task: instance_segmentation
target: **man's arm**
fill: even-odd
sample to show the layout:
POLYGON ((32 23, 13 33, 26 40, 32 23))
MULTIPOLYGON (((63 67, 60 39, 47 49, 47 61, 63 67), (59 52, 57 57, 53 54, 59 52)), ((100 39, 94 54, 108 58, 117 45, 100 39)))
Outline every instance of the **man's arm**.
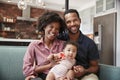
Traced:
POLYGON ((94 60, 90 61, 90 66, 87 70, 86 68, 85 71, 87 73, 97 73, 99 68, 98 63, 98 61, 97 60, 94 60))

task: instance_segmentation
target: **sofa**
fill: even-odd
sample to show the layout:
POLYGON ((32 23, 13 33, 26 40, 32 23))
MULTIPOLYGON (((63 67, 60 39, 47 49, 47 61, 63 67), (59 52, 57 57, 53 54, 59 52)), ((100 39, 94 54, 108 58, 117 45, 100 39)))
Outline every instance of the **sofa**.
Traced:
POLYGON ((4 46, 0 45, 0 80, 24 80, 24 77, 22 71, 23 61, 23 57, 25 53, 27 46, 4 46))
POLYGON ((99 70, 99 76, 100 80, 120 80, 120 67, 118 67, 110 65, 103 64, 99 64, 100 69, 99 70))
MULTIPOLYGON (((0 45, 0 80, 24 80, 25 78, 23 75, 22 71, 23 61, 23 57, 25 53, 27 46, 4 46, 0 45)), ((98 73, 100 80, 120 80, 120 67, 117 67, 109 65, 103 64, 99 64, 100 69, 99 70, 99 75, 98 73)))

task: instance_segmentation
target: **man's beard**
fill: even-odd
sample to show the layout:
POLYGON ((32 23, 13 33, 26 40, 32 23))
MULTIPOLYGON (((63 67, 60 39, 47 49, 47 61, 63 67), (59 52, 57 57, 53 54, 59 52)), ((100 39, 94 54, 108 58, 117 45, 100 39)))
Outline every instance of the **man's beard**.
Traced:
POLYGON ((69 33, 74 35, 75 34, 79 32, 79 30, 78 30, 75 32, 74 32, 70 30, 69 29, 69 33))

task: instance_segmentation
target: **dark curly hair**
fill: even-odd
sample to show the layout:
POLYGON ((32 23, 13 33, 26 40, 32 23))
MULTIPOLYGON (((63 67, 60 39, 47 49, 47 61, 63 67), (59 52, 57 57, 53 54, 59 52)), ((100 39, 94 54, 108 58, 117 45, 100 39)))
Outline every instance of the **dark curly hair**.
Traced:
POLYGON ((40 32, 44 32, 44 27, 45 27, 51 23, 54 22, 58 22, 60 25, 60 29, 59 33, 61 33, 65 31, 66 25, 64 21, 57 13, 53 12, 48 12, 44 13, 40 18, 39 16, 37 24, 38 29, 40 32))

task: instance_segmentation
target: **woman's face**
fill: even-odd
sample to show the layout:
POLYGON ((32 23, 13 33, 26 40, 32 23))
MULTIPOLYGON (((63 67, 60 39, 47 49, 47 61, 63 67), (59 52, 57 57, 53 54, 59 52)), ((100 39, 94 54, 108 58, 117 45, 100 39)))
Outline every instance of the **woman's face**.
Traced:
POLYGON ((59 33, 60 28, 60 24, 57 22, 53 22, 49 24, 44 28, 45 34, 45 39, 50 40, 50 41, 55 39, 56 37, 59 33))

